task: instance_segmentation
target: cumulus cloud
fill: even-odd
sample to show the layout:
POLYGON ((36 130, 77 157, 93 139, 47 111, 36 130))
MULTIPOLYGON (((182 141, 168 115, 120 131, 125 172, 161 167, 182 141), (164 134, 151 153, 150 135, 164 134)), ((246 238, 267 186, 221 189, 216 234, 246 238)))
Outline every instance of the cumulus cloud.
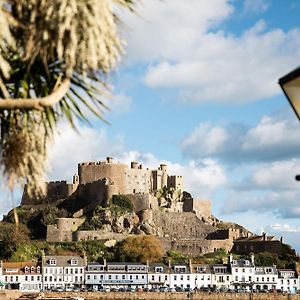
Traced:
POLYGON ((54 180, 71 179, 71 176, 77 172, 77 163, 84 161, 96 161, 102 159, 107 156, 114 156, 123 150, 123 140, 122 136, 118 136, 114 139, 110 139, 105 128, 92 128, 84 126, 79 126, 79 134, 66 124, 62 124, 59 128, 59 134, 57 134, 53 147, 50 153, 50 163, 49 163, 51 170, 48 175, 49 179, 54 180))
POLYGON ((280 218, 300 218, 300 206, 298 200, 300 196, 300 192, 296 190, 280 191, 270 191, 263 193, 252 191, 251 193, 243 191, 236 191, 232 190, 226 200, 221 213, 227 214, 238 213, 254 211, 260 214, 263 213, 270 212, 274 215, 280 218))
POLYGON ((140 62, 154 62, 161 59, 172 59, 176 60, 183 57, 192 55, 191 50, 197 47, 199 35, 204 34, 209 28, 213 28, 230 15, 234 11, 234 7, 226 0, 216 0, 204 1, 192 0, 188 1, 176 0, 168 0, 166 1, 155 0, 142 2, 137 5, 137 10, 138 14, 134 15, 130 14, 124 14, 120 16, 127 26, 126 35, 128 59, 131 63, 140 62))
MULTIPOLYGON (((157 1, 153 0, 142 4, 138 7, 139 17, 125 16, 125 22, 130 29, 127 37, 128 45, 128 63, 142 62, 148 65, 144 79, 145 84, 154 88, 167 88, 178 89, 178 100, 194 103, 209 101, 237 103, 254 101, 276 95, 281 91, 276 83, 278 78, 294 67, 295 61, 300 60, 300 32, 298 28, 287 31, 276 29, 269 30, 265 21, 261 20, 243 32, 238 35, 220 30, 220 25, 234 13, 232 2, 226 0, 204 1, 193 0, 189 1, 177 0, 157 1)), ((244 3, 245 10, 258 12, 266 10, 269 2, 261 0, 251 0, 244 3)))
POLYGON ((201 123, 190 133, 184 138, 181 145, 183 153, 186 157, 198 158, 202 158, 210 157, 224 161, 222 162, 239 163, 246 163, 258 161, 263 162, 268 162, 278 160, 284 160, 296 157, 299 157, 300 141, 299 137, 300 133, 300 129, 297 120, 291 120, 283 114, 268 116, 262 117, 258 124, 252 127, 241 124, 230 124, 223 127, 207 123, 201 123))
POLYGON ((111 100, 108 104, 109 108, 110 108, 111 112, 117 115, 121 115, 127 113, 130 109, 132 103, 132 99, 131 97, 124 94, 125 93, 122 93, 112 96, 111 100))
POLYGON ((251 12, 256 13, 260 13, 264 12, 269 8, 270 4, 270 2, 266 0, 245 0, 244 3, 244 10, 246 13, 251 12))
POLYGON ((251 168, 251 175, 244 178, 236 187, 237 188, 243 190, 250 190, 254 189, 265 190, 271 190, 275 191, 282 190, 295 190, 299 189, 299 183, 295 179, 295 175, 299 173, 300 169, 300 159, 292 159, 285 161, 277 161, 269 163, 264 163, 256 165, 251 168))
POLYGON ((274 230, 274 231, 281 232, 298 232, 299 234, 300 230, 300 226, 292 226, 289 224, 282 224, 276 223, 271 225, 270 224, 270 228, 274 230))

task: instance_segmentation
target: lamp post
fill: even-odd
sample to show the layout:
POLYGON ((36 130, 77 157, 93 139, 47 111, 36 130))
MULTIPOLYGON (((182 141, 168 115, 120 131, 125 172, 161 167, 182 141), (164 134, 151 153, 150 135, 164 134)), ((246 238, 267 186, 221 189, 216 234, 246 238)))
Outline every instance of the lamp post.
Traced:
MULTIPOLYGON (((279 79, 279 84, 293 109, 299 121, 300 121, 300 67, 299 67, 279 79)), ((300 181, 300 175, 296 175, 295 178, 298 181, 300 181)))

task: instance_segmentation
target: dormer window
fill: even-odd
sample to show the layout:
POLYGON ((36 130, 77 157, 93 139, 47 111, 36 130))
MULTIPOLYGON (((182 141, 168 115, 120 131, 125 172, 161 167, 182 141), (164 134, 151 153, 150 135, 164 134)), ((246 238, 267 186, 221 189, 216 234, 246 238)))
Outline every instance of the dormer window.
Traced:
POLYGON ((38 266, 36 270, 38 274, 39 272, 40 274, 40 266, 38 266))
POLYGON ((50 265, 56 265, 56 259, 52 258, 51 258, 49 262, 50 265))
POLYGON ((155 267, 155 272, 158 273, 163 273, 163 267, 155 267))
POLYGON ((72 258, 71 261, 71 265, 77 265, 78 264, 78 260, 76 258, 72 258))
POLYGON ((35 270, 34 266, 32 266, 31 268, 31 272, 32 274, 35 270))
POLYGON ((26 265, 24 269, 26 274, 27 273, 29 272, 29 267, 27 266, 26 265))

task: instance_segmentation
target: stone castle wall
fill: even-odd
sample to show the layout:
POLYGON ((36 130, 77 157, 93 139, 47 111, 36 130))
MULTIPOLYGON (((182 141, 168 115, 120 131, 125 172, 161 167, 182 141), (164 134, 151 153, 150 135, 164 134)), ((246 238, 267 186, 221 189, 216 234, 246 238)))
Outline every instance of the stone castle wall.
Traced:
POLYGON ((167 212, 155 211, 153 215, 153 223, 158 231, 158 235, 164 237, 169 237, 173 239, 191 238, 192 239, 205 239, 208 233, 216 231, 217 229, 208 224, 206 224, 199 219, 194 213, 190 212, 182 212, 178 213, 174 212, 167 212))
POLYGON ((198 215, 196 216, 208 218, 211 216, 211 201, 207 200, 203 200, 190 198, 188 198, 184 200, 183 209, 184 212, 194 212, 198 215))
POLYGON ((22 194, 21 204, 23 205, 40 204, 45 203, 49 204, 59 200, 64 199, 68 197, 76 190, 77 186, 77 184, 68 184, 67 181, 52 181, 54 182, 50 182, 46 183, 46 190, 47 190, 45 198, 36 199, 33 199, 28 195, 27 190, 27 186, 24 187, 23 196, 22 194))
POLYGON ((231 240, 208 240, 190 239, 187 239, 183 240, 179 240, 173 241, 169 240, 163 242, 165 246, 170 247, 166 249, 171 250, 173 250, 178 251, 185 254, 186 255, 190 255, 194 256, 207 253, 213 252, 219 249, 224 249, 226 252, 230 252, 233 246, 233 241, 231 240))
POLYGON ((125 180, 125 175, 124 177, 125 172, 128 168, 126 164, 114 163, 110 160, 108 158, 106 162, 96 162, 82 163, 78 164, 79 184, 85 184, 100 180, 100 179, 107 178, 112 181, 114 185, 118 187, 118 193, 123 193, 126 191, 125 180))
POLYGON ((49 242, 68 241, 69 242, 73 240, 73 232, 75 232, 82 223, 83 225, 84 219, 82 218, 57 218, 56 220, 56 224, 54 225, 47 225, 46 240, 49 242))

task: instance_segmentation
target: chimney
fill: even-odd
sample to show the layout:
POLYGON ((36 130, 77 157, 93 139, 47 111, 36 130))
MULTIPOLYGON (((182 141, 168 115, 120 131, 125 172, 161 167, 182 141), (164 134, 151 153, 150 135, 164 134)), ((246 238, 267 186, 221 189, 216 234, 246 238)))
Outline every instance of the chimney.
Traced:
POLYGON ((139 165, 138 162, 131 162, 131 169, 138 169, 139 165))
POLYGON ((106 157, 106 162, 108 163, 112 163, 113 162, 113 158, 111 157, 106 157))
POLYGON ((105 258, 104 257, 103 264, 105 268, 107 264, 107 262, 105 258))
POLYGON ((231 264, 233 261, 233 256, 231 253, 228 257, 228 264, 231 264))
POLYGON ((262 234, 263 241, 266 241, 266 233, 264 231, 262 234))
POLYGON ((168 263, 168 268, 171 269, 172 267, 171 260, 169 258, 168 263))
POLYGON ((283 243, 283 237, 281 235, 280 239, 280 243, 283 243))
POLYGON ((250 258, 251 256, 251 262, 254 266, 255 261, 255 257, 254 254, 251 254, 250 258))

